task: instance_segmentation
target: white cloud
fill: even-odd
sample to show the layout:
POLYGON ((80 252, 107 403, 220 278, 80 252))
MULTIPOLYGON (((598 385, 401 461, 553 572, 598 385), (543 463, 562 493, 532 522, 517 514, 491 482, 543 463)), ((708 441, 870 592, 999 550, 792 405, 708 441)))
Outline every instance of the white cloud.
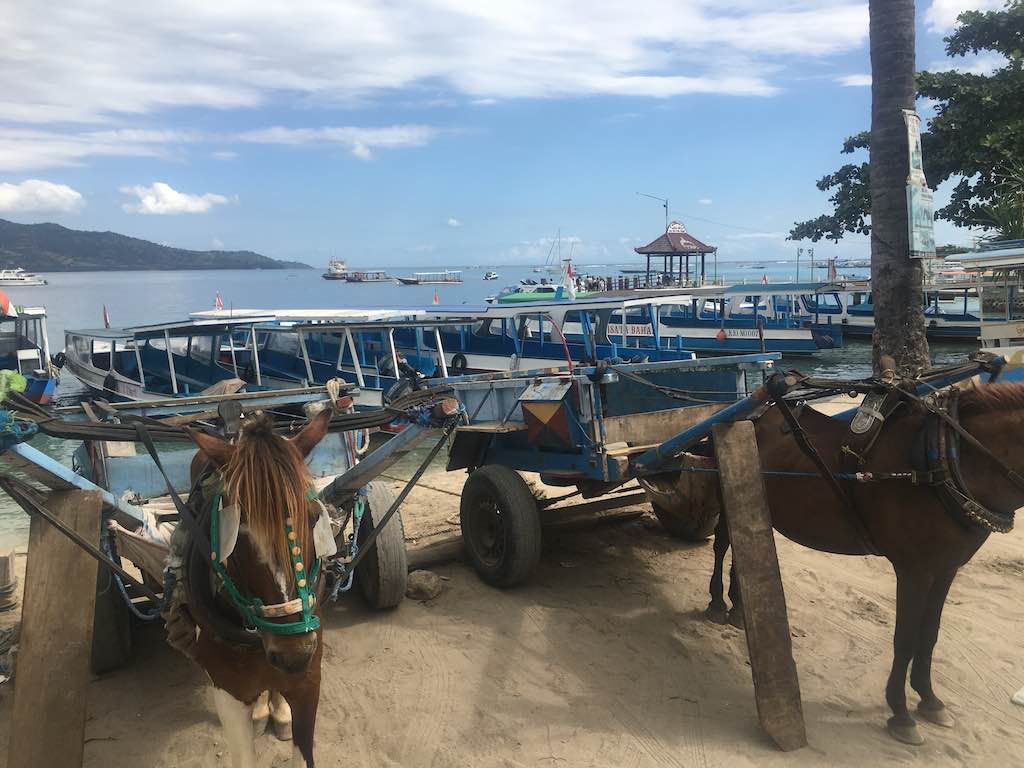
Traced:
POLYGON ((217 238, 213 238, 212 243, 212 247, 217 250, 224 250, 224 243, 221 239, 217 238))
POLYGON ((242 109, 284 103, 326 106, 369 100, 383 93, 431 88, 478 103, 517 98, 575 97, 598 94, 663 98, 692 93, 768 96, 778 89, 769 79, 779 68, 860 48, 867 38, 867 7, 861 0, 790 0, 772 5, 759 0, 639 0, 630 4, 615 0, 520 0, 514 3, 482 3, 463 0, 410 0, 400 3, 368 3, 357 0, 309 0, 298 13, 287 0, 267 0, 257 3, 210 3, 205 0, 171 0, 158 4, 97 4, 91 0, 65 0, 40 13, 32 3, 5 3, 1 26, 7 45, 0 47, 0 116, 12 123, 106 122, 178 108, 242 109))
POLYGON ((731 234, 727 236, 727 239, 734 240, 783 240, 787 237, 785 232, 750 232, 746 233, 731 234))
POLYGON ((976 55, 970 54, 966 56, 949 59, 942 59, 931 62, 927 68, 930 72, 938 72, 955 70, 961 72, 977 75, 990 75, 995 71, 1007 65, 1007 58, 1000 53, 992 52, 987 52, 976 55))
POLYGON ((84 202, 82 195, 69 186, 42 180, 30 179, 17 184, 0 183, 0 212, 13 213, 71 212, 80 208, 84 202))
POLYGON ((931 5, 924 15, 925 23, 932 32, 943 33, 952 30, 960 13, 967 10, 977 10, 982 11, 999 10, 1004 7, 1004 0, 932 0, 931 5))
POLYGON ((480 98, 478 99, 474 99, 469 102, 473 105, 480 106, 488 106, 493 105, 498 103, 497 99, 491 98, 480 98))
POLYGON ((129 195, 135 195, 138 199, 138 203, 126 203, 121 206, 123 210, 130 213, 161 215, 189 213, 205 213, 214 206, 229 203, 229 198, 220 194, 208 193, 200 195, 179 192, 164 182, 156 182, 148 187, 139 185, 121 187, 120 192, 129 195))
POLYGON ((177 131, 112 130, 67 133, 45 130, 3 127, 0 123, 0 170, 16 172, 39 168, 72 166, 81 164, 86 158, 100 156, 149 157, 171 157, 181 145, 201 140, 199 134, 177 131))
POLYGON ((236 159, 239 153, 229 150, 212 151, 211 156, 215 159, 225 161, 236 159))
POLYGON ((339 145, 349 150, 355 157, 365 160, 372 159, 372 150, 423 146, 429 143, 440 133, 439 129, 426 125, 408 124, 374 128, 347 126, 311 128, 289 128, 278 126, 245 132, 237 137, 242 141, 254 143, 299 146, 309 145, 314 146, 339 145))
POLYGON ((872 83, 872 78, 871 74, 850 74, 841 76, 835 78, 835 81, 845 87, 869 87, 872 83))
POLYGON ((702 198, 697 201, 700 205, 712 205, 713 201, 712 199, 708 198, 702 198))
POLYGON ((463 227, 463 222, 455 218, 449 218, 446 223, 448 227, 454 228, 463 227))

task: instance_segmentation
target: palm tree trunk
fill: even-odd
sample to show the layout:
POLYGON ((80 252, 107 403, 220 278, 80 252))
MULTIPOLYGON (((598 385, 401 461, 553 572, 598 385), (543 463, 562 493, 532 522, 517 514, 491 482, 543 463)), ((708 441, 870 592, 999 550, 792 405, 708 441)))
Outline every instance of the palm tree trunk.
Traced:
POLYGON ((902 109, 915 109, 915 0, 869 0, 870 30, 870 50, 872 69, 872 116, 870 150, 871 206, 871 264, 874 310, 873 357, 876 371, 883 354, 894 358, 900 371, 915 371, 930 364, 922 306, 922 266, 919 260, 910 258, 906 188, 909 165, 909 150, 907 132, 902 109))

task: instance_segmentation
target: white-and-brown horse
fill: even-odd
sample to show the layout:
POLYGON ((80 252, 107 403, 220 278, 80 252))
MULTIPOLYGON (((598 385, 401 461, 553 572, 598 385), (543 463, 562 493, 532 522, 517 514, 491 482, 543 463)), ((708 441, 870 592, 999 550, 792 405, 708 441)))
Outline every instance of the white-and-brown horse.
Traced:
POLYGON ((313 743, 321 674, 322 641, 316 585, 306 581, 316 559, 312 530, 323 509, 311 497, 312 481, 304 459, 326 434, 331 410, 321 412, 296 436, 289 440, 274 433, 271 419, 259 415, 246 421, 236 444, 200 432, 191 435, 200 449, 192 468, 194 483, 208 460, 215 475, 212 483, 219 509, 219 528, 211 538, 212 557, 222 570, 216 581, 220 587, 212 600, 220 614, 235 618, 238 628, 253 623, 258 643, 239 644, 225 638, 222 629, 203 622, 204 611, 191 611, 200 631, 191 653, 213 681, 216 708, 224 729, 235 768, 256 768, 253 726, 253 702, 265 706, 269 691, 275 721, 287 721, 286 709, 290 707, 294 767, 313 768, 313 743), (247 605, 256 605, 256 622, 242 620, 247 605))

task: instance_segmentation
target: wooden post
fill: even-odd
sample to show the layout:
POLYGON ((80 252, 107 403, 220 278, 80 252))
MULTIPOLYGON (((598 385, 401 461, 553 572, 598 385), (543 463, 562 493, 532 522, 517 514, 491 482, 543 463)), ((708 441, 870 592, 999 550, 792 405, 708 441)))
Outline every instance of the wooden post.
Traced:
MULTIPOLYGON (((14 687, 14 699, 7 768, 34 768, 40 766, 80 766, 83 759, 86 704, 96 591, 97 562, 39 516, 31 519, 19 656, 14 687)), ((51 493, 47 507, 68 526, 91 542, 99 542, 102 498, 99 492, 74 490, 51 493)))
POLYGON ((753 423, 749 421, 715 424, 712 431, 723 501, 733 552, 733 558, 741 592, 747 642, 759 719, 762 727, 781 749, 790 751, 807 745, 797 671, 793 656, 785 599, 769 511, 767 505, 753 423))

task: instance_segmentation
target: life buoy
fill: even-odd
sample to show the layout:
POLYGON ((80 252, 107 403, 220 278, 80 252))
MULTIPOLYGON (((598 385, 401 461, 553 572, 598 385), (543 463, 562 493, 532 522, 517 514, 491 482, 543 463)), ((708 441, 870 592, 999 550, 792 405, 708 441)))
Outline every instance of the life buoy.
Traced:
POLYGON ((468 368, 468 359, 461 353, 456 353, 453 357, 449 368, 451 375, 460 376, 464 374, 468 368))

